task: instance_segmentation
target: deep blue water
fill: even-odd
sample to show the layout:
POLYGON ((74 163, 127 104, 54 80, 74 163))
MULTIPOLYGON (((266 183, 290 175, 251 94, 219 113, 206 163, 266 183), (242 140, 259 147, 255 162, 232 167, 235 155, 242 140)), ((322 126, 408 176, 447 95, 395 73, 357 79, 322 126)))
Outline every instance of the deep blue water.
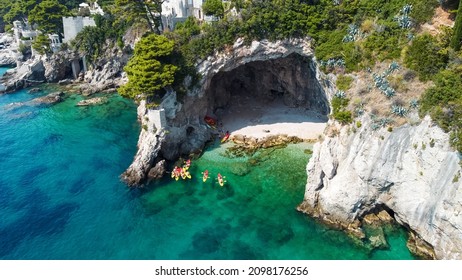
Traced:
POLYGON ((119 176, 130 163, 136 151, 137 136, 140 128, 136 120, 136 106, 116 95, 108 95, 109 102, 104 105, 84 108, 74 106, 83 97, 69 94, 65 102, 49 107, 22 106, 17 102, 25 102, 45 93, 29 94, 23 90, 12 94, 0 95, 0 259, 408 259, 412 258, 405 246, 406 233, 401 230, 392 231, 389 236, 390 249, 371 251, 356 243, 342 232, 328 229, 295 210, 296 205, 302 201, 306 179, 305 166, 309 156, 303 152, 307 144, 289 146, 284 149, 266 150, 250 158, 230 159, 224 156, 224 147, 215 145, 191 166, 192 180, 176 182, 168 177, 144 190, 130 190, 119 180, 119 176), (199 174, 207 168, 213 176, 220 172, 227 177, 227 184, 223 188, 211 179, 203 184, 199 174))

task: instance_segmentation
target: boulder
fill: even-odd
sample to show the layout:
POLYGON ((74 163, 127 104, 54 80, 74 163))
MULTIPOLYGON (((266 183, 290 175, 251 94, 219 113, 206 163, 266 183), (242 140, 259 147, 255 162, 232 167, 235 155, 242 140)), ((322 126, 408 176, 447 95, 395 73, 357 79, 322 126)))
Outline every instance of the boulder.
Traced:
POLYGON ((166 161, 164 160, 160 160, 155 166, 149 170, 148 175, 148 182, 152 181, 153 180, 157 180, 162 178, 166 171, 166 166, 165 168, 166 161))
POLYGON ((3 49, 1 50, 0 51, 0 66, 11 66, 16 64, 16 53, 8 49, 3 49))
POLYGON ((52 105, 63 101, 64 99, 64 93, 62 92, 53 92, 55 93, 51 93, 45 96, 36 98, 31 101, 30 102, 31 105, 52 105))

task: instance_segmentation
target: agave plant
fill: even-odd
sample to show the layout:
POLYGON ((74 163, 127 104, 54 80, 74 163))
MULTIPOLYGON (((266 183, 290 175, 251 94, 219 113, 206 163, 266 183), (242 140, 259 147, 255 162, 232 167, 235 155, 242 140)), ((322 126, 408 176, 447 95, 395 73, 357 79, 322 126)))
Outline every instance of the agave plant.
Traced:
POLYGON ((375 116, 371 116, 372 120, 371 127, 373 130, 376 130, 380 128, 385 127, 393 123, 393 120, 389 118, 378 118, 375 116))
POLYGON ((419 105, 418 100, 414 99, 410 101, 410 108, 414 109, 418 108, 419 105))
POLYGON ((397 116, 402 117, 406 116, 408 112, 407 109, 401 106, 393 105, 391 109, 392 113, 397 116))
POLYGON ((379 123, 381 127, 384 127, 392 123, 393 121, 392 119, 388 118, 382 118, 378 120, 378 124, 379 123))
POLYGON ((386 73, 379 75, 375 73, 372 74, 375 86, 386 96, 389 98, 395 96, 396 92, 390 85, 387 79, 386 78, 386 73))
POLYGON ((400 69, 400 65, 395 61, 394 61, 389 65, 388 70, 391 72, 389 73, 393 73, 395 71, 400 69))
POLYGON ((397 21, 399 26, 403 29, 409 29, 412 27, 413 23, 412 24, 412 19, 409 15, 412 10, 412 5, 407 4, 403 6, 399 13, 399 14, 394 17, 394 20, 397 21))
POLYGON ((381 126, 380 125, 376 123, 372 123, 371 125, 371 129, 375 131, 376 130, 378 130, 381 126))
POLYGON ((390 98, 396 95, 396 91, 393 88, 389 87, 384 91, 383 92, 386 96, 386 97, 390 98))
POLYGON ((348 27, 347 31, 347 35, 345 35, 342 41, 345 42, 352 42, 357 40, 357 39, 362 37, 362 34, 359 28, 356 24, 350 24, 348 27))
POLYGON ((414 38, 415 37, 413 33, 409 32, 406 36, 408 40, 408 41, 412 41, 414 38))
POLYGON ((342 99, 346 98, 346 95, 344 91, 338 90, 340 91, 337 91, 334 95, 334 97, 340 98, 342 99))
POLYGON ((336 67, 345 67, 345 62, 343 58, 331 58, 326 61, 321 61, 319 62, 321 66, 333 68, 336 67))

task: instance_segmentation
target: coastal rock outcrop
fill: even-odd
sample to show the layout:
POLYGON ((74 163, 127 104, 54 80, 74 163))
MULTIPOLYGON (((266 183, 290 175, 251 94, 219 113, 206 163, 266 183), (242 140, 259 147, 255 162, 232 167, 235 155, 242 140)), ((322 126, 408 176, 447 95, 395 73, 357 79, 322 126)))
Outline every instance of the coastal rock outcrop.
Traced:
POLYGON ((141 186, 147 180, 147 175, 154 163, 159 152, 165 136, 165 131, 163 131, 155 118, 149 118, 150 112, 154 111, 146 107, 146 100, 141 100, 137 110, 138 118, 141 123, 142 128, 137 145, 138 149, 132 164, 129 167, 121 176, 121 178, 128 186, 133 187, 141 186))
POLYGON ((84 83, 81 84, 80 88, 84 93, 91 94, 108 90, 114 90, 118 87, 126 82, 126 78, 123 74, 123 68, 127 63, 131 55, 125 50, 121 50, 115 46, 112 48, 107 48, 104 54, 99 57, 97 61, 93 62, 89 70, 85 72, 84 79, 84 83))
POLYGON ((331 224, 351 232, 360 233, 359 222, 366 215, 379 209, 384 209, 393 214, 395 220, 411 232, 411 247, 426 258, 451 259, 462 259, 462 195, 460 178, 461 174, 459 154, 452 150, 449 144, 449 137, 427 117, 417 126, 406 125, 394 129, 391 133, 384 129, 375 131, 371 129, 371 120, 364 116, 362 127, 355 132, 348 126, 341 128, 339 134, 327 138, 321 143, 315 144, 312 157, 307 166, 308 179, 304 199, 298 209, 331 224))
POLYGON ((213 132, 204 121, 205 115, 217 115, 232 102, 239 100, 241 95, 249 94, 260 100, 282 98, 286 106, 294 107, 303 106, 318 112, 323 115, 328 114, 330 110, 328 100, 331 93, 326 92, 333 88, 330 82, 324 78, 318 69, 313 54, 311 39, 289 39, 272 42, 266 40, 254 41, 248 46, 239 38, 232 47, 223 52, 218 52, 197 64, 197 68, 201 78, 195 86, 191 85, 189 80, 185 79, 185 88, 189 88, 188 92, 179 100, 176 93, 169 90, 157 110, 140 110, 146 113, 139 118, 143 120, 149 111, 157 111, 162 110, 165 117, 162 130, 169 132, 162 136, 162 144, 157 143, 149 150, 143 143, 152 141, 147 139, 155 136, 154 132, 146 133, 145 129, 141 132, 138 152, 133 163, 122 176, 129 185, 141 185, 146 178, 146 173, 149 169, 145 163, 154 163, 153 156, 171 160, 176 160, 179 156, 200 153, 213 132))
POLYGON ((3 49, 5 50, 0 50, 0 66, 10 66, 16 64, 16 53, 8 49, 3 49))
POLYGON ((51 105, 64 101, 64 93, 62 92, 54 92, 45 96, 36 98, 31 101, 30 102, 31 105, 51 105))
POLYGON ((7 92, 25 88, 29 86, 45 82, 45 68, 41 59, 35 59, 24 63, 19 67, 8 71, 4 76, 0 78, 0 83, 4 85, 3 91, 7 92))
POLYGON ((56 83, 59 81, 72 76, 72 71, 71 62, 79 59, 79 55, 77 53, 67 50, 52 54, 50 57, 44 56, 41 57, 45 70, 44 76, 47 82, 56 83))

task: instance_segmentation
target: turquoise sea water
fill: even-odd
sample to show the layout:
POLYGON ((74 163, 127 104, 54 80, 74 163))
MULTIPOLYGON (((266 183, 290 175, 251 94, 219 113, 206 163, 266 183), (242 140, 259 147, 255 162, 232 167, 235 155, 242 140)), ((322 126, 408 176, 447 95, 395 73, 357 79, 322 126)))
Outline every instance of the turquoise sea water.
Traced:
POLYGON ((0 77, 4 75, 3 74, 8 70, 8 68, 0 67, 0 77))
POLYGON ((292 145, 284 149, 266 150, 251 158, 230 159, 223 156, 224 146, 211 146, 200 159, 193 161, 191 168, 192 180, 177 182, 167 177, 143 190, 130 190, 119 181, 119 176, 130 163, 136 151, 137 134, 140 128, 136 120, 136 108, 134 104, 115 95, 109 95, 109 103, 99 106, 83 108, 74 106, 83 97, 69 94, 65 102, 49 107, 17 106, 15 102, 24 102, 44 93, 30 94, 23 90, 12 94, 0 96, 0 259, 413 259, 405 246, 406 234, 400 230, 392 231, 388 237, 391 249, 370 251, 357 244, 343 233, 323 226, 295 210, 296 205, 302 201, 306 178, 305 167, 308 157, 303 151, 307 144, 292 145), (206 168, 213 177, 220 171, 228 181, 225 187, 221 187, 211 178, 204 184, 199 174, 206 168))

